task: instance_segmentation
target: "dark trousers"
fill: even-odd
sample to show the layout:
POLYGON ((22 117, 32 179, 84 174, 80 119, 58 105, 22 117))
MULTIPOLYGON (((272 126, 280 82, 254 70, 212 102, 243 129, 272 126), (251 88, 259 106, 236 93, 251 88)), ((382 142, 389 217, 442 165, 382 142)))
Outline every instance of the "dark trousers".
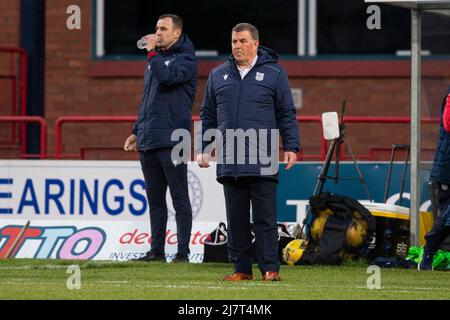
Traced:
POLYGON ((151 234, 152 238, 151 247, 151 251, 155 254, 163 254, 165 246, 165 237, 168 217, 168 213, 166 200, 167 186, 169 188, 175 211, 175 217, 177 229, 178 249, 178 253, 183 254, 190 254, 189 247, 192 225, 192 211, 189 197, 187 177, 187 164, 174 165, 171 159, 171 148, 160 149, 152 150, 140 153, 140 159, 146 185, 146 190, 150 213, 151 234))
POLYGON ((276 215, 276 190, 277 182, 271 179, 255 177, 243 177, 236 180, 233 178, 225 178, 220 181, 223 184, 226 204, 226 210, 228 226, 228 248, 230 259, 235 265, 235 272, 240 272, 248 274, 252 274, 252 240, 250 216, 250 203, 252 208, 253 221, 255 236, 256 252, 259 268, 262 274, 268 271, 279 271, 278 244, 278 231, 276 215))
POLYGON ((429 253, 434 254, 438 250, 440 246, 444 241, 450 234, 450 186, 441 184, 439 186, 438 213, 438 216, 436 220, 433 225, 432 230, 425 235, 426 244, 425 248, 429 253))

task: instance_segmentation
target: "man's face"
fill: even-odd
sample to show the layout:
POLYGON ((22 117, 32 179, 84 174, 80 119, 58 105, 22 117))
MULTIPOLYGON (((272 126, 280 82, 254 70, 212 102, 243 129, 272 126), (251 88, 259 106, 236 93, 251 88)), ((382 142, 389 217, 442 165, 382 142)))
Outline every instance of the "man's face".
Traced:
POLYGON ((251 64, 257 53, 259 42, 258 40, 254 40, 251 36, 250 31, 243 31, 239 32, 232 32, 232 54, 238 65, 247 65, 251 64))
POLYGON ((169 17, 158 20, 156 28, 157 43, 157 47, 164 49, 167 49, 175 43, 179 38, 181 34, 181 29, 175 27, 171 18, 169 17))

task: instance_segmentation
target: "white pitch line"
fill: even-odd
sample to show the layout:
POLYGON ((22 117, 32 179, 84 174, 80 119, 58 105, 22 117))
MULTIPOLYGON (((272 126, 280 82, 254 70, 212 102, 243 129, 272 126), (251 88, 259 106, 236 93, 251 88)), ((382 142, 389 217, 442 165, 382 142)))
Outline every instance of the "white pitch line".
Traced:
POLYGON ((70 266, 52 265, 24 265, 26 266, 8 267, 0 267, 0 270, 37 270, 42 269, 40 270, 47 269, 51 270, 56 269, 66 269, 70 266))

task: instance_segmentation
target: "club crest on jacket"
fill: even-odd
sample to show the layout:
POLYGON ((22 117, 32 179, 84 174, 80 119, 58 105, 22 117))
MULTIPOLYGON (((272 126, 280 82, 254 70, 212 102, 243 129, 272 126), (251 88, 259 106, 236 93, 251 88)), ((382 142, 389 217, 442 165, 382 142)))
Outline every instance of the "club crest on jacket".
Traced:
POLYGON ((264 73, 256 72, 255 80, 260 81, 262 81, 264 78, 264 73))

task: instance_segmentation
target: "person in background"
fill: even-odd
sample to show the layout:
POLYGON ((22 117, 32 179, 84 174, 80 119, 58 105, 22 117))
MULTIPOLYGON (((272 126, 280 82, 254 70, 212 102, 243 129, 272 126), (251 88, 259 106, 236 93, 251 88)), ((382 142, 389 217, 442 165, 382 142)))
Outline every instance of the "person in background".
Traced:
POLYGON ((425 238, 426 242, 422 259, 418 266, 418 271, 432 270, 433 257, 443 242, 450 234, 450 87, 442 102, 440 113, 440 133, 432 168, 430 175, 430 179, 437 191, 438 195, 438 213, 437 218, 433 225, 432 230, 426 234, 425 238))

